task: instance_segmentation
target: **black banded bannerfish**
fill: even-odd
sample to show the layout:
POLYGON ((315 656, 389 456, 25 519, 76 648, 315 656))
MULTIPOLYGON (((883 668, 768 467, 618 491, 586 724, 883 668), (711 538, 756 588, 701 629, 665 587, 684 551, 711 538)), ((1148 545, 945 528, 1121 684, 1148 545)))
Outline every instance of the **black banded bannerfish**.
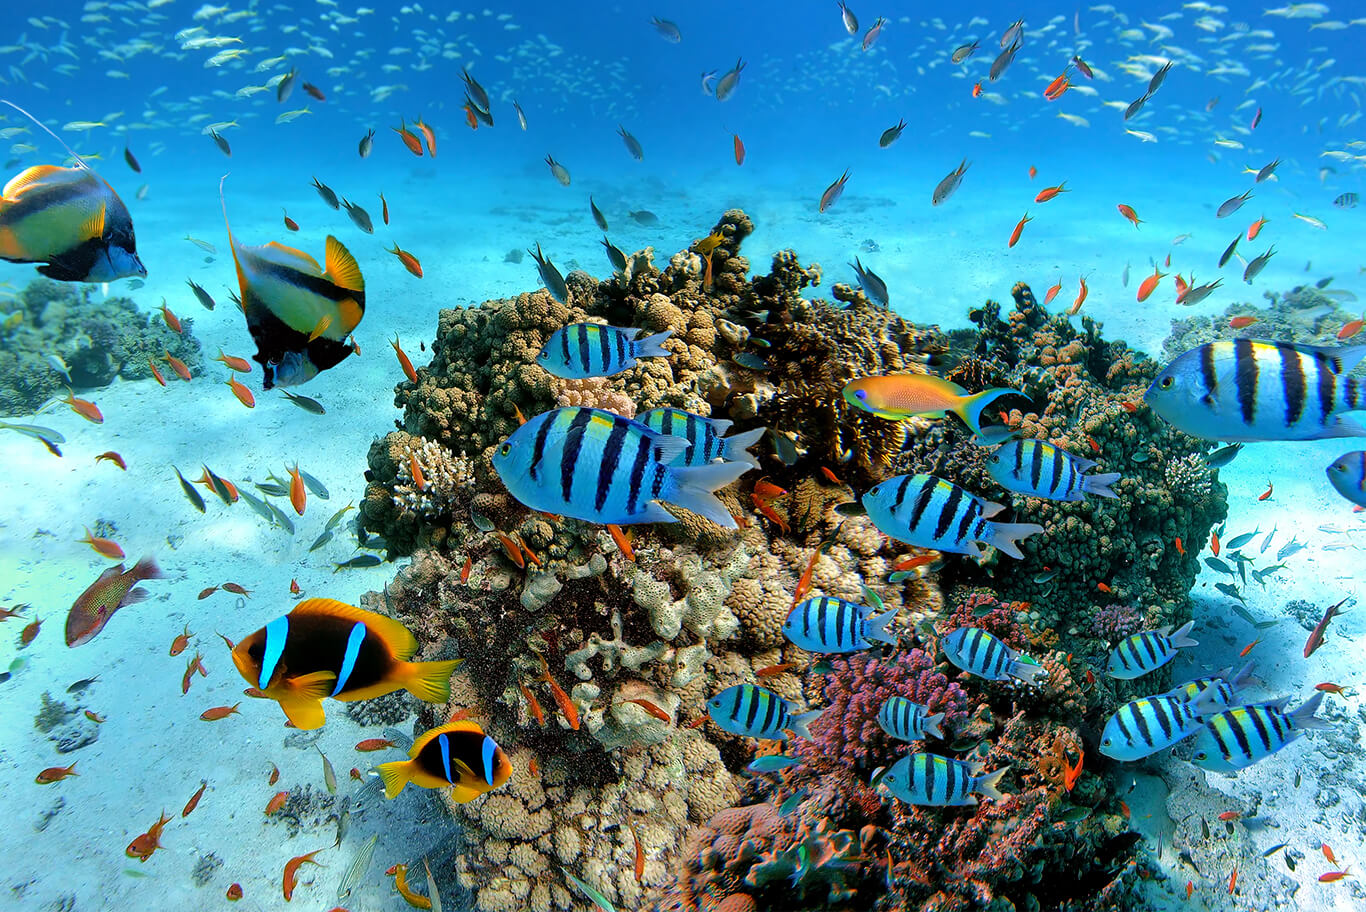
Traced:
POLYGON ((500 746, 473 721, 456 721, 432 729, 419 736, 410 748, 408 760, 380 764, 377 769, 384 784, 386 798, 391 799, 397 796, 408 783, 427 789, 452 788, 451 799, 457 803, 464 803, 504 784, 510 777, 512 770, 510 760, 500 746))
MULTIPOLYGON (((275 242, 249 247, 238 243, 227 226, 240 288, 241 307, 258 350, 252 358, 263 366, 263 388, 300 385, 354 353, 354 343, 346 340, 364 316, 366 286, 357 262, 344 245, 331 234, 326 239, 326 269, 305 252, 275 242)), ((220 193, 227 225, 226 204, 220 193)))
POLYGON ((1340 413, 1366 408, 1366 383, 1347 375, 1366 355, 1366 346, 1332 348, 1285 342, 1240 339, 1207 343, 1182 354, 1159 374, 1143 396, 1153 411, 1177 429, 1196 437, 1224 441, 1301 440, 1366 435, 1366 426, 1340 413))
POLYGON ((76 166, 37 165, 24 170, 9 181, 0 193, 0 259, 21 263, 40 263, 38 273, 58 281, 101 283, 131 276, 144 277, 148 274, 137 254, 131 213, 113 188, 46 126, 12 102, 0 101, 24 115, 58 141, 76 159, 76 166))
POLYGON ((289 612, 242 639, 232 650, 233 661, 245 680, 279 703, 289 720, 301 730, 321 728, 325 720, 321 701, 325 696, 344 702, 372 699, 404 688, 423 701, 443 703, 449 700, 449 676, 462 661, 408 662, 418 649, 417 641, 402 624, 391 618, 330 599, 315 598, 300 602, 289 612))
POLYGON ((972 806, 978 804, 978 794, 999 801, 1007 797, 996 788, 1010 767, 1004 767, 984 776, 974 775, 973 769, 968 763, 927 753, 918 753, 903 757, 891 766, 880 778, 880 784, 885 785, 891 794, 906 803, 923 806, 972 806))
POLYGON ((1307 730, 1325 730, 1333 728, 1332 724, 1315 716, 1325 694, 1318 692, 1297 708, 1287 712, 1285 708, 1287 700, 1236 707, 1219 713, 1206 720, 1205 726, 1196 739, 1193 763, 1208 771, 1235 772, 1253 764, 1280 750, 1299 738, 1307 730))

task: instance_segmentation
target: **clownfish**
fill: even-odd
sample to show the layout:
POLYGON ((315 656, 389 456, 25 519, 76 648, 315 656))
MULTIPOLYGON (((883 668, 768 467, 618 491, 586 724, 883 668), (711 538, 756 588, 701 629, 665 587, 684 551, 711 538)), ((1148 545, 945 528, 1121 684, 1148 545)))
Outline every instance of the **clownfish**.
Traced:
POLYGON ((325 720, 321 701, 325 696, 344 702, 372 699, 404 688, 426 702, 443 703, 449 700, 449 677, 462 660, 426 662, 408 662, 418 649, 417 641, 404 625, 391 618, 331 599, 314 598, 299 602, 291 611, 241 640, 232 650, 233 661, 246 682, 278 702, 291 724, 304 731, 321 727, 325 720))
POLYGON ((0 99, 50 134, 76 159, 76 166, 37 165, 26 169, 10 180, 0 192, 0 259, 21 263, 40 263, 38 273, 58 281, 102 283, 130 276, 145 277, 148 273, 137 255, 133 224, 129 210, 110 184, 35 117, 12 103, 0 99))
MULTIPOLYGON (((263 366, 263 389, 299 385, 341 362, 356 350, 347 339, 365 314, 365 284, 358 264, 346 247, 331 234, 326 238, 326 269, 305 252, 274 242, 250 247, 239 244, 227 227, 240 288, 241 308, 258 351, 251 357, 263 366)), ((220 181, 220 196, 227 225, 227 214, 220 181)))
POLYGON ((451 798, 457 803, 465 803, 505 783, 513 772, 510 760, 500 746, 476 723, 469 721, 456 721, 432 729, 419 736, 410 748, 408 760, 380 764, 377 769, 384 784, 386 798, 394 799, 409 782, 420 787, 431 789, 453 787, 451 798))

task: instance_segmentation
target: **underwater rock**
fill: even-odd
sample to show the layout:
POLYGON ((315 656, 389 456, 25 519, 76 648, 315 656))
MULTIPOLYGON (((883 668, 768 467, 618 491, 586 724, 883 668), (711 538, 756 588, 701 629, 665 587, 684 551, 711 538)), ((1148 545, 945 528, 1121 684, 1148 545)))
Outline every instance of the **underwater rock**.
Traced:
POLYGON ((1163 342, 1163 358, 1169 362, 1185 352, 1209 342, 1242 338, 1293 342, 1335 347, 1343 344, 1336 335, 1348 323, 1359 318, 1360 314, 1347 309, 1342 303, 1355 303, 1356 296, 1344 290, 1329 288, 1321 289, 1312 284, 1295 287, 1287 292, 1263 292, 1265 306, 1259 306, 1250 302, 1236 302, 1227 306, 1219 316, 1195 315, 1182 319, 1172 319, 1170 333, 1163 342), (1257 321, 1240 329, 1234 329, 1229 322, 1236 317, 1252 317, 1257 321))

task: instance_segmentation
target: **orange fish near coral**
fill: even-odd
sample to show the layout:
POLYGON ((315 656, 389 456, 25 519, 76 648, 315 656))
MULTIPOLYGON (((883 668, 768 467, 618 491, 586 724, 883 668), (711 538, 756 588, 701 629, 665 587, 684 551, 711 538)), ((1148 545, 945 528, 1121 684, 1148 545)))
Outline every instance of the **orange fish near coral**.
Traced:
POLYGON ((286 802, 290 794, 288 790, 276 793, 271 798, 265 808, 264 812, 266 816, 274 815, 286 802))
POLYGON ((187 817, 190 813, 196 809, 207 787, 207 781, 203 781, 201 786, 188 801, 182 812, 182 818, 187 817))
POLYGON ((226 355, 220 347, 219 355, 213 359, 221 362, 234 371, 245 373, 249 373, 251 369, 250 363, 245 359, 239 357, 226 355))
POLYGON ((418 377, 412 364, 409 358, 400 346, 399 336, 397 334, 391 344, 395 351, 399 362, 405 376, 409 381, 415 384, 418 382, 418 377))
POLYGON ((1072 316, 1079 312, 1088 295, 1089 291, 1085 277, 1080 277, 1079 280, 1080 285, 1078 295, 1067 312, 1067 316, 1072 316))
POLYGON ((309 853, 291 858, 284 867, 282 884, 284 900, 290 901, 297 884, 297 872, 304 863, 318 864, 312 859, 323 848, 309 853))
POLYGON ((1182 540, 1179 536, 1174 538, 1174 545, 1179 555, 1184 557, 1186 553, 1182 540))
POLYGON ((153 377, 161 386, 166 387, 166 382, 164 377, 150 357, 148 359, 148 365, 153 376, 153 377))
POLYGON ((1084 752, 1078 758, 1075 765, 1068 764, 1064 770, 1064 784, 1066 791, 1071 792, 1081 774, 1084 762, 1084 752))
POLYGON ((1117 209, 1127 220, 1131 221, 1136 229, 1140 225, 1141 221, 1137 216, 1135 210, 1130 206, 1126 204, 1117 204, 1117 209))
POLYGON ((544 656, 538 653, 538 658, 542 664, 543 672, 541 680, 548 684, 558 707, 572 729, 577 731, 580 727, 580 721, 577 708, 573 702, 567 694, 554 679, 550 672, 548 664, 544 656))
POLYGON ((632 698, 621 701, 635 704, 641 708, 651 716, 661 721, 668 722, 672 719, 669 713, 650 701, 642 698, 632 698))
POLYGON ((173 657, 182 653, 188 645, 189 639, 193 634, 188 630, 188 626, 186 625, 182 634, 176 636, 170 648, 169 655, 173 657))
POLYGON ((531 715, 539 726, 543 728, 545 725, 545 718, 543 710, 534 694, 523 682, 519 681, 518 685, 524 698, 527 702, 529 711, 531 715))
POLYGON ((1254 316, 1246 315, 1232 317, 1229 322, 1229 327, 1236 330, 1245 328, 1257 322, 1258 318, 1254 316))
POLYGON ((384 750, 397 746, 391 740, 379 738, 372 738, 360 741, 355 746, 355 750, 362 752, 370 752, 384 750))
POLYGON ((67 646, 72 647, 84 644, 94 638, 119 608, 140 602, 149 596, 145 589, 133 588, 141 580, 160 578, 162 574, 152 557, 145 557, 132 568, 126 571, 122 563, 108 569, 77 598, 68 613, 65 633, 67 646))
POLYGON ((126 855, 131 858, 136 858, 145 863, 158 848, 162 848, 159 839, 165 826, 172 818, 163 812, 156 823, 145 833, 135 838, 126 848, 126 855))
POLYGON ((254 394, 246 386, 239 382, 234 377, 229 377, 227 384, 236 398, 247 408, 254 408, 255 404, 254 394))
POLYGON ((283 218, 285 226, 288 230, 296 232, 300 230, 297 222, 287 215, 287 210, 284 210, 284 214, 283 218))
POLYGON ((1336 335, 1336 339, 1344 341, 1353 337, 1359 333, 1366 324, 1366 320, 1356 319, 1345 323, 1336 335))
POLYGON ((92 423, 102 424, 104 420, 103 416, 98 407, 93 402, 75 397, 71 392, 67 397, 61 401, 69 405, 74 412, 92 423))
POLYGON ((635 562, 635 557, 632 545, 631 536, 618 525, 612 524, 607 524, 606 528, 623 557, 629 561, 635 562))
POLYGON ((36 784, 51 784, 62 780, 70 776, 80 776, 74 772, 75 762, 73 764, 67 767, 53 767, 42 770, 35 779, 36 784))
POLYGON ((1049 288, 1046 293, 1045 298, 1043 303, 1046 305, 1052 301, 1059 293, 1062 287, 1062 282, 1060 278, 1057 283, 1049 288))
POLYGON ((206 710, 200 715, 200 719, 206 721, 214 721, 223 719, 232 714, 238 714, 238 707, 240 703, 229 706, 224 706, 214 707, 206 710))
POLYGON ((791 662, 782 663, 758 669, 755 673, 756 678, 763 678, 776 676, 800 667, 800 663, 791 662))
POLYGON ((182 326, 180 321, 176 315, 170 310, 163 298, 163 303, 161 307, 161 312, 165 323, 170 329, 178 334, 182 332, 182 326))
POLYGON ((1143 302, 1147 300, 1156 289, 1160 281, 1166 274, 1162 273, 1155 267, 1153 275, 1145 278, 1138 288, 1137 297, 1137 302, 1143 302))
POLYGON ((1027 212, 1015 227, 1010 237, 1008 244, 1008 248, 1013 248, 1019 240, 1022 234, 1024 228, 1027 222, 1031 221, 1031 218, 1027 212))
POLYGON ((164 350, 163 358, 172 368, 175 373, 184 381, 191 381, 192 374, 185 362, 164 350))
POLYGON ((89 528, 85 527, 86 536, 77 542, 80 543, 89 544, 95 551, 103 556, 111 559, 120 560, 124 558, 124 551, 119 545, 110 539, 93 536, 89 528))

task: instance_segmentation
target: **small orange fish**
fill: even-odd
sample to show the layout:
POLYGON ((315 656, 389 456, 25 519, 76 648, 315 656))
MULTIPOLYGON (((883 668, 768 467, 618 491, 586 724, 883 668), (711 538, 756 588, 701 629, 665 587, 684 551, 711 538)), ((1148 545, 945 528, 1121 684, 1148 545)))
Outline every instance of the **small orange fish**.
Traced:
POLYGON ((981 82, 979 81, 972 87, 971 93, 973 98, 977 98, 981 96, 983 89, 981 82))
POLYGON ((75 397, 73 393, 69 393, 68 397, 60 401, 69 405, 73 411, 92 423, 102 424, 104 420, 103 416, 98 407, 93 402, 75 397))
POLYGON ((1045 188, 1038 193, 1035 198, 1035 203, 1042 203, 1051 200, 1061 193, 1068 192, 1065 188, 1065 181, 1054 187, 1045 188))
POLYGON ((1064 784, 1066 791, 1070 792, 1075 785, 1082 771, 1084 760, 1084 751, 1078 758, 1075 765, 1067 765, 1064 770, 1064 784))
POLYGON ((150 357, 148 359, 148 365, 154 378, 161 386, 166 387, 166 382, 164 377, 150 357))
POLYGON ((896 563, 893 567, 893 572, 903 572, 915 569, 935 562, 940 559, 941 555, 935 552, 925 554, 917 555, 896 563))
POLYGON ((820 466, 820 470, 823 476, 830 482, 837 485, 843 485, 843 482, 832 470, 825 466, 820 466))
POLYGON ((1249 226, 1246 237, 1250 241, 1254 240, 1268 221, 1265 217, 1261 217, 1249 226))
POLYGON ((528 563, 532 563, 539 568, 543 566, 540 561, 526 543, 521 539, 520 535, 515 538, 528 563))
POLYGON ((277 766, 272 763, 272 770, 268 780, 268 785, 273 785, 280 779, 280 773, 277 766))
POLYGON ((171 366, 173 370, 183 381, 191 381, 192 374, 186 363, 164 350, 163 359, 171 366))
POLYGON ((260 688, 254 687, 249 687, 243 689, 243 695, 255 699, 270 699, 260 688))
POLYGON ((290 501, 297 514, 301 516, 305 513, 307 497, 305 485, 299 473, 299 467, 297 462, 289 472, 291 477, 290 488, 290 501))
POLYGON ((1331 883, 1339 881, 1345 877, 1350 876, 1348 871, 1337 871, 1327 872, 1319 876, 1318 881, 1324 883, 1331 883))
POLYGON ((189 800, 182 812, 182 818, 187 817, 198 805, 207 786, 207 781, 203 781, 200 787, 189 800))
POLYGON ((1274 487, 1269 480, 1267 490, 1257 497, 1257 501, 1264 501, 1270 498, 1273 493, 1274 487))
POLYGON ((1321 850, 1325 858, 1332 864, 1337 865, 1338 862, 1332 849, 1325 843, 1321 843, 1321 850))
POLYGON ((36 619, 22 629, 20 637, 20 646, 26 646, 33 642, 40 630, 42 621, 40 619, 36 619))
POLYGON ((1254 647, 1260 643, 1260 637, 1250 643, 1241 650, 1239 657, 1245 657, 1254 647))
POLYGON ((390 221, 389 210, 387 200, 382 192, 379 194, 382 205, 382 220, 385 225, 388 225, 390 221))
POLYGON ((763 678, 776 676, 800 667, 800 663, 792 662, 786 662, 769 666, 756 670, 755 674, 756 678, 763 678))
POLYGON ((1019 240, 1021 236, 1026 223, 1032 220, 1028 213, 1025 214, 1015 227, 1010 237, 1008 244, 1008 248, 1013 248, 1019 240))
POLYGON ((645 857, 642 844, 634 827, 630 827, 634 842, 634 876, 637 883, 641 883, 643 877, 645 861, 645 857))
POLYGON ((471 130, 477 130, 479 122, 471 105, 467 104, 464 108, 466 115, 467 124, 471 130))
POLYGON ((364 781, 364 778, 357 767, 350 770, 350 778, 356 781, 364 781))
POLYGON ((182 634, 177 636, 173 641, 170 648, 169 655, 174 657, 182 653, 187 647, 189 643, 189 638, 194 635, 188 630, 188 626, 186 625, 182 634))
POLYGON ((131 858, 136 858, 145 863, 158 848, 162 848, 159 839, 165 825, 172 819, 163 812, 156 823, 145 833, 138 836, 126 847, 126 855, 131 858))
POLYGON ((255 404, 254 396, 250 389, 231 376, 226 383, 230 388, 235 397, 247 408, 254 408, 255 404))
POLYGON ((1138 288, 1137 297, 1137 302, 1143 302, 1147 300, 1156 289, 1160 281, 1166 274, 1162 273, 1155 267, 1153 275, 1145 278, 1138 288))
POLYGON ((198 596, 198 600, 202 600, 208 597, 218 590, 219 586, 212 586, 201 591, 198 596))
POLYGON ((630 535, 618 525, 612 524, 607 524, 606 528, 623 557, 629 561, 634 562, 635 558, 630 535))
POLYGON ((1237 880, 1238 872, 1236 866, 1231 873, 1228 885, 1228 890, 1229 896, 1233 894, 1237 880))
POLYGON ((232 883, 226 891, 226 899, 230 901, 237 901, 243 898, 243 890, 239 883, 232 883))
POLYGON ((543 675, 541 680, 548 684, 555 700, 562 714, 569 723, 571 728, 576 731, 580 729, 580 721, 577 708, 566 692, 560 687, 551 674, 546 660, 543 655, 537 654, 543 667, 543 675))
POLYGON ((416 121, 416 125, 422 133, 427 145, 427 149, 431 157, 436 158, 436 141, 434 132, 431 126, 423 121, 420 115, 416 121))
POLYGON ((387 251, 397 257, 408 272, 416 277, 421 278, 424 276, 423 269, 419 261, 412 253, 403 250, 395 243, 393 249, 387 251))
POLYGON ((396 746, 391 740, 380 738, 370 738, 358 742, 355 746, 355 750, 362 752, 370 752, 389 749, 396 746))
POLYGON ((424 491, 426 487, 426 482, 419 464, 415 453, 410 453, 410 464, 409 462, 410 475, 418 491, 424 491))
POLYGON ((1171 254, 1172 253, 1168 252, 1165 259, 1164 267, 1170 267, 1171 263, 1171 254))
POLYGON ((503 547, 510 561, 516 565, 519 569, 525 569, 525 560, 521 550, 516 541, 510 536, 500 531, 496 531, 495 533, 503 547))
POLYGON ((756 493, 751 495, 755 507, 771 522, 778 526, 783 534, 787 534, 790 530, 787 524, 780 515, 773 510, 769 502, 763 499, 759 494, 756 493))
POLYGON ((823 546, 818 547, 811 557, 806 568, 800 578, 794 591, 794 598, 791 606, 795 607, 808 590, 809 590, 815 566, 820 556, 823 546))
POLYGON ((1056 284, 1048 289, 1043 303, 1046 305, 1052 301, 1060 292, 1062 287, 1061 278, 1056 284))
POLYGON ((1189 901, 1193 893, 1193 881, 1188 880, 1186 887, 1186 899, 1189 901))
POLYGON ((287 210, 283 210, 284 213, 283 218, 285 226, 288 230, 296 232, 300 230, 297 222, 287 215, 287 210))
POLYGON ((467 584, 472 568, 472 555, 467 555, 460 574, 460 579, 462 584, 467 584))
POLYGON ((765 500, 774 500, 787 495, 788 491, 767 480, 765 477, 756 482, 753 493, 757 496, 765 500))
POLYGON ((1077 297, 1067 312, 1067 316, 1072 316, 1079 312, 1088 295, 1089 291, 1085 278, 1080 276, 1079 281, 1080 285, 1077 297))
POLYGON ((1220 540, 1217 531, 1211 531, 1211 542, 1210 544, 1213 556, 1219 556, 1220 552, 1220 540))
POLYGON ((705 724, 709 717, 708 715, 704 714, 689 722, 685 727, 690 730, 694 730, 705 724))
POLYGON ((1132 222, 1137 229, 1141 221, 1137 216, 1135 210, 1130 206, 1126 204, 1117 204, 1118 211, 1127 219, 1132 222))
POLYGON ((290 901, 297 883, 297 871, 305 863, 317 864, 312 857, 323 849, 319 849, 304 855, 291 858, 284 867, 282 884, 284 900, 290 901))
POLYGON ((220 720, 232 714, 237 714, 240 703, 229 706, 224 706, 214 707, 206 710, 201 714, 200 719, 206 721, 211 721, 220 720))
POLYGON ((1097 582, 1097 589, 1103 593, 1108 594, 1113 594, 1113 590, 1110 586, 1103 582, 1097 582))
POLYGON ((70 776, 80 776, 74 772, 75 762, 73 764, 67 767, 53 767, 42 770, 35 779, 36 784, 51 784, 62 780, 70 776))
POLYGON ((272 815, 280 809, 288 799, 289 790, 279 792, 272 796, 265 808, 264 812, 266 816, 272 815))
POLYGON ((410 360, 400 346, 399 338, 397 334, 391 344, 395 351, 403 372, 409 381, 415 384, 418 382, 418 377, 410 360))
POLYGON ((733 134, 734 158, 737 166, 742 166, 745 159, 745 147, 738 134, 733 134))
POLYGON ((95 537, 88 527, 85 527, 86 536, 76 542, 89 544, 96 552, 105 557, 116 560, 122 560, 125 556, 123 549, 115 542, 107 538, 95 537))
POLYGON ((1127 412, 1132 413, 1136 413, 1139 409, 1139 404, 1128 400, 1122 400, 1120 403, 1121 407, 1127 412))
POLYGON ((1121 799, 1119 803, 1122 815, 1125 819, 1129 819, 1131 816, 1131 812, 1126 802, 1121 799))
POLYGON ((545 726, 545 718, 543 710, 533 692, 523 683, 519 681, 518 685, 524 698, 527 701, 530 714, 541 728, 545 726))
POLYGON ((161 307, 161 312, 166 326, 178 334, 182 333, 182 326, 180 320, 169 308, 163 298, 163 303, 161 307))
POLYGON ((106 717, 100 715, 88 709, 84 710, 84 714, 88 719, 100 725, 106 721, 106 717))
POLYGON ((219 361, 235 372, 249 373, 251 370, 251 365, 246 359, 234 356, 227 356, 220 347, 219 355, 213 359, 219 361))
POLYGON ((110 461, 124 471, 127 470, 126 462, 120 454, 114 451, 107 451, 95 457, 95 462, 106 461, 110 461))
POLYGON ((1180 556, 1185 556, 1186 552, 1181 539, 1179 536, 1174 538, 1174 545, 1180 556))
POLYGON ((291 580, 289 589, 291 594, 296 596, 301 594, 302 590, 297 580, 292 578, 291 580))
POLYGON ((1221 821, 1227 822, 1239 819, 1241 816, 1241 812, 1237 811, 1226 811, 1218 814, 1218 819, 1221 821))
POLYGON ((1351 338, 1358 334, 1366 324, 1366 320, 1356 319, 1345 323, 1335 336, 1339 340, 1346 340, 1351 338))
POLYGON ((252 591, 235 582, 226 582, 221 584, 221 588, 225 591, 240 595, 249 598, 252 591))
POLYGON ((196 661, 191 659, 183 676, 182 683, 182 695, 187 694, 197 668, 196 661))
POLYGON ((1324 692, 1336 695, 1341 695, 1343 691, 1343 686, 1333 683, 1326 682, 1315 685, 1315 689, 1324 692))
POLYGON ((1097 454, 1101 452, 1101 446, 1094 438, 1089 435, 1085 435, 1085 438, 1093 453, 1097 454))
POLYGON ((621 702, 627 702, 632 703, 640 707, 650 715, 655 718, 661 721, 667 722, 671 721, 671 716, 664 710, 652 702, 642 698, 631 698, 621 702))
POLYGON ((406 125, 401 119, 401 124, 400 128, 391 128, 394 132, 398 133, 406 147, 415 155, 420 157, 424 154, 423 149, 422 142, 417 136, 407 129, 406 125))
POLYGON ((1179 273, 1175 275, 1176 302, 1181 303, 1186 294, 1189 290, 1190 286, 1179 273))
POLYGON ((1030 179, 1032 180, 1036 178, 1038 171, 1035 166, 1031 165, 1028 170, 1028 174, 1030 179))
POLYGON ((1230 319, 1228 326, 1234 330, 1245 328, 1259 321, 1258 317, 1247 315, 1240 315, 1230 319))
POLYGON ((1049 101, 1053 101, 1062 96, 1070 86, 1069 75, 1065 72, 1050 83, 1043 93, 1044 98, 1049 101))
POLYGON ((534 777, 539 775, 539 767, 536 759, 534 756, 529 759, 528 770, 529 774, 534 777))

